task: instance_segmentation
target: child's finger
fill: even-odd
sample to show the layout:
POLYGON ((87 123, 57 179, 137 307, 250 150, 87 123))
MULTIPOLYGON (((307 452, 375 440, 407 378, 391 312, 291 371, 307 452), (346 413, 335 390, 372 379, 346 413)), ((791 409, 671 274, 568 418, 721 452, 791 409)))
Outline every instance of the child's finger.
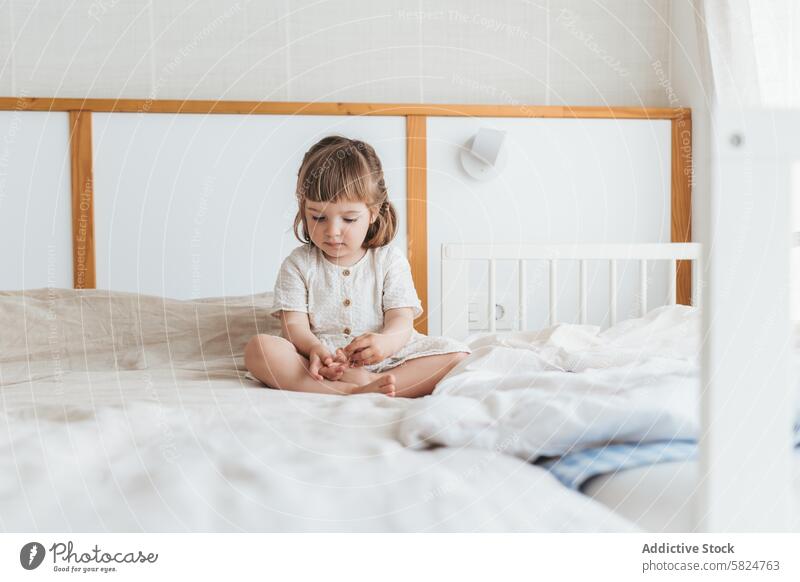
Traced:
POLYGON ((319 374, 320 362, 319 356, 315 354, 311 354, 310 361, 309 372, 311 376, 318 380, 323 380, 322 376, 319 374))
POLYGON ((346 346, 343 349, 344 352, 349 354, 359 342, 361 338, 359 337, 354 339, 346 346))
POLYGON ((360 364, 364 364, 370 361, 374 354, 374 350, 367 348, 360 351, 352 357, 352 358, 360 364))
POLYGON ((339 379, 343 374, 343 370, 340 365, 335 365, 331 366, 326 366, 320 369, 320 375, 328 380, 335 381, 339 379))
POLYGON ((359 350, 363 349, 369 345, 369 340, 366 338, 357 338, 350 344, 345 348, 345 352, 350 356, 359 350))
POLYGON ((357 363, 359 355, 361 351, 362 350, 359 350, 355 352, 350 354, 348 360, 350 364, 354 364, 357 363))

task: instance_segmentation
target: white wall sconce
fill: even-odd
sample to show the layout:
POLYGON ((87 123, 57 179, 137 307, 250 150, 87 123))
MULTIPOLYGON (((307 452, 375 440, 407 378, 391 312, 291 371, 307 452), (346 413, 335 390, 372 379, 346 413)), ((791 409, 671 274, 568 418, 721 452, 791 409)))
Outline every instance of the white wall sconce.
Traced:
POLYGON ((480 128, 477 133, 465 144, 460 153, 460 158, 463 169, 472 178, 479 181, 485 181, 495 178, 505 166, 507 161, 507 153, 504 144, 506 135, 505 131, 487 128, 480 128))

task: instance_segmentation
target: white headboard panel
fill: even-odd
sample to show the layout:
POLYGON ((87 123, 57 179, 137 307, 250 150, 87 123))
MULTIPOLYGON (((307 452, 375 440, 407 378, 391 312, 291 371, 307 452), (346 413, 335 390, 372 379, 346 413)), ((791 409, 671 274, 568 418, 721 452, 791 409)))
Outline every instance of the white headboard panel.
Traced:
POLYGON ((73 287, 70 176, 69 113, 59 112, 0 111, 0 227, 2 246, 0 253, 0 289, 9 290, 43 287, 73 287))
MULTIPOLYGON (((428 121, 428 180, 429 316, 430 334, 440 334, 440 256, 442 243, 593 243, 670 242, 671 125, 669 120, 537 119, 430 117, 428 121), (471 180, 460 167, 458 152, 482 125, 506 131, 507 165, 498 177, 485 183, 471 180)), ((528 268, 530 294, 527 329, 536 329, 547 324, 548 265, 531 262, 528 268)), ((589 323, 606 324, 609 286, 607 264, 588 263, 589 323)), ((559 302, 562 320, 578 322, 578 265, 566 262, 559 266, 559 302)), ((638 261, 619 262, 619 316, 637 316, 638 261)), ((518 287, 514 262, 497 264, 497 300, 504 307, 509 324, 516 318, 516 295, 518 287)), ((664 263, 649 267, 648 304, 653 307, 666 303, 668 288, 668 265, 664 263)), ((485 307, 488 269, 475 265, 471 269, 470 289, 477 304, 485 307)))
POLYGON ((95 226, 97 245, 97 287, 182 298, 247 294, 272 290, 280 262, 298 243, 290 229, 297 208, 294 193, 296 177, 303 154, 318 138, 336 133, 364 140, 374 146, 384 165, 387 185, 402 225, 393 244, 406 252, 406 118, 402 117, 293 116, 95 113, 93 119, 95 226))

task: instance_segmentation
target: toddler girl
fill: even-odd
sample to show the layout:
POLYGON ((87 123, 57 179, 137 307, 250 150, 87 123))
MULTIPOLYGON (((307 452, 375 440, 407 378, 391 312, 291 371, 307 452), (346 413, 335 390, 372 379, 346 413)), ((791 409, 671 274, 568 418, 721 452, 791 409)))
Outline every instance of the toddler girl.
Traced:
POLYGON ((272 315, 281 320, 283 338, 259 333, 248 342, 245 351, 245 363, 251 375, 272 388, 333 394, 377 393, 413 397, 429 394, 443 377, 471 351, 465 344, 446 338, 425 336, 413 329, 413 321, 422 311, 406 257, 389 244, 398 229, 396 212, 388 199, 381 163, 373 148, 365 142, 332 135, 319 141, 305 154, 298 175, 296 192, 299 208, 294 223, 295 236, 304 244, 293 251, 283 262, 276 281, 272 315))

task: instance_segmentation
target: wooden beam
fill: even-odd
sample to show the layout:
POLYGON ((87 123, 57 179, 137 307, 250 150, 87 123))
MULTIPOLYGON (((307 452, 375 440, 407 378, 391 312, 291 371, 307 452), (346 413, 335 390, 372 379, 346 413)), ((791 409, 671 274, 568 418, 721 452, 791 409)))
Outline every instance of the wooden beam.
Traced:
POLYGON ((414 282, 425 313, 415 322, 415 327, 419 333, 427 334, 428 326, 428 256, 427 233, 427 156, 426 117, 411 115, 406 118, 407 156, 407 221, 408 255, 414 282))
POLYGON ((73 285, 75 289, 96 288, 95 247, 93 223, 93 180, 92 157, 92 128, 91 111, 69 111, 70 133, 72 210, 73 258, 73 285))
POLYGON ((429 116, 484 117, 641 119, 674 119, 684 117, 689 110, 678 108, 664 108, 596 106, 487 105, 465 104, 412 104, 323 102, 276 102, 188 100, 102 99, 36 98, 0 97, 0 110, 123 112, 166 113, 311 115, 429 116))
MULTIPOLYGON (((0 97, 0 110, 69 111, 71 127, 74 253, 75 287, 95 287, 95 269, 93 221, 93 193, 91 139, 91 112, 121 112, 210 114, 403 116, 407 118, 409 256, 426 314, 417 324, 418 329, 427 331, 427 238, 425 121, 428 116, 455 117, 564 118, 604 119, 668 119, 672 121, 672 173, 671 180, 672 242, 691 242, 691 110, 684 108, 507 105, 311 102, 212 101, 208 100, 85 99, 24 97, 0 97)), ((680 261, 677 266, 677 298, 680 303, 691 303, 691 266, 680 261)))
MULTIPOLYGON (((690 242, 692 237, 691 228, 691 218, 692 198, 691 193, 693 168, 692 163, 692 126, 691 113, 687 111, 681 116, 673 119, 671 123, 671 242, 690 242)), ((692 290, 692 278, 691 263, 687 261, 677 261, 677 303, 687 305, 691 304, 692 290)))

